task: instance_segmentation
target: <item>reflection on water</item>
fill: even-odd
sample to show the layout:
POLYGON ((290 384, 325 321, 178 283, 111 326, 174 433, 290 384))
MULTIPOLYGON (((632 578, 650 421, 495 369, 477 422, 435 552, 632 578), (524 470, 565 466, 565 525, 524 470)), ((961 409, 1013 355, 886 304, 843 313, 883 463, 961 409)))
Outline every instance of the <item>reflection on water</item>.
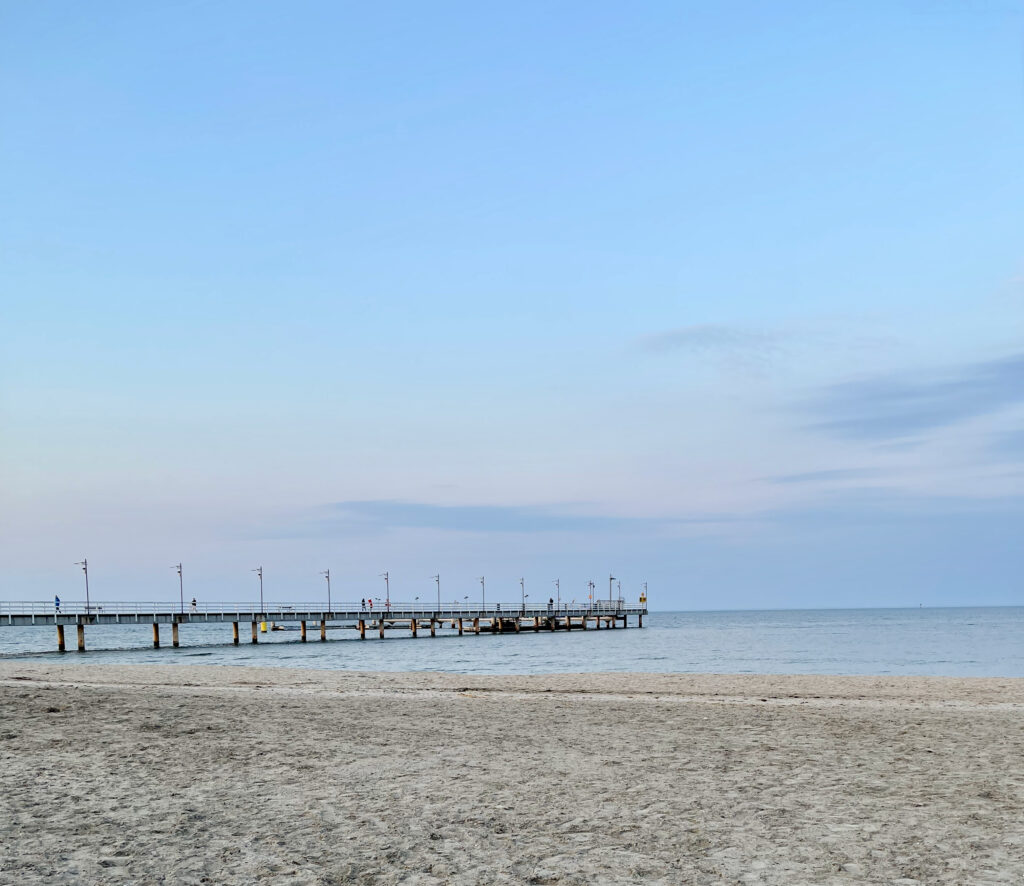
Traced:
POLYGON ((152 650, 150 626, 89 626, 87 634, 88 653, 55 653, 55 628, 0 626, 0 657, 88 663, 146 663, 223 664, 386 671, 431 670, 468 673, 531 673, 588 671, 766 673, 900 674, 1024 677, 1024 607, 991 608, 662 613, 647 616, 644 629, 524 633, 517 635, 459 635, 447 627, 434 639, 422 632, 415 640, 404 630, 390 630, 382 642, 374 634, 362 642, 352 628, 331 628, 327 642, 320 642, 318 631, 304 644, 295 630, 260 634, 260 644, 231 645, 231 624, 181 626, 181 648, 170 648, 168 629, 164 648, 152 650))

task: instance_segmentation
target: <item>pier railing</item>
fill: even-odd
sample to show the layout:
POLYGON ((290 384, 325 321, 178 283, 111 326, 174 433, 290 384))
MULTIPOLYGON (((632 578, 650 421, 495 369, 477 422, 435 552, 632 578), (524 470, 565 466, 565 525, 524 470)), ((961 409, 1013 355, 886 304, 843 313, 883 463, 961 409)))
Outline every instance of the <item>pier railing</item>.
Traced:
POLYGON ((102 601, 62 600, 58 609, 54 602, 34 601, 0 601, 0 615, 90 615, 152 613, 216 614, 233 613, 286 613, 293 612, 335 614, 344 618, 398 615, 413 613, 434 613, 442 617, 456 617, 469 613, 511 617, 521 613, 532 615, 630 612, 646 608, 643 604, 627 604, 624 600, 532 605, 519 602, 472 603, 468 601, 452 602, 423 600, 405 601, 372 601, 341 601, 289 602, 285 603, 249 601, 200 602, 160 601, 102 601))

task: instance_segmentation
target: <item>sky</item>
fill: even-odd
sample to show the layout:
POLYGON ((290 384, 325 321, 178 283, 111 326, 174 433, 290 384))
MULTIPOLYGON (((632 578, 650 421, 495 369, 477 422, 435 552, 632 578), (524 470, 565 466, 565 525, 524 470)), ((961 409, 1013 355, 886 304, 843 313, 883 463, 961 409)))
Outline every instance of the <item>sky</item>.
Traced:
POLYGON ((514 3, 0 2, 0 600, 83 597, 80 559, 88 557, 92 599, 174 600, 181 561, 187 595, 206 600, 254 600, 261 565, 268 600, 319 601, 330 568, 334 600, 382 594, 388 570, 393 601, 433 596, 438 574, 444 600, 476 599, 484 575, 489 599, 519 600, 521 577, 532 597, 582 601, 614 576, 629 601, 647 581, 652 609, 1021 604, 1024 540, 1024 3, 1002 0, 887 0, 883 2, 518 2, 514 3))

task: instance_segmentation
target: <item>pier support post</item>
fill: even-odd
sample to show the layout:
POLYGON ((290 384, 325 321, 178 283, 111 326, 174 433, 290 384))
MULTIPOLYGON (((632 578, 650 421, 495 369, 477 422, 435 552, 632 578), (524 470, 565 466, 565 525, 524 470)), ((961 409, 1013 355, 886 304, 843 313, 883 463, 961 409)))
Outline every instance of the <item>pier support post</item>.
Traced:
POLYGON ((175 648, 179 648, 179 624, 175 621, 172 625, 172 646, 175 648))
POLYGON ((326 620, 322 618, 320 625, 320 641, 325 642, 327 638, 326 633, 326 620))
POLYGON ((160 645, 159 623, 154 622, 152 625, 153 635, 153 648, 158 649, 160 645))
POLYGON ((258 644, 258 634, 257 632, 258 624, 255 620, 251 624, 251 644, 258 644))
POLYGON ((458 631, 458 635, 461 636, 463 635, 463 621, 462 617, 457 619, 458 631))
POLYGON ((307 624, 305 620, 300 620, 300 642, 307 642, 307 624))
POLYGON ((581 627, 584 632, 587 628, 587 617, 584 615, 581 619, 581 627))
POLYGON ((514 628, 516 633, 520 633, 521 628, 520 624, 520 620, 517 616, 514 620, 514 628))
POLYGON ((77 648, 79 652, 83 652, 86 650, 85 641, 84 623, 80 622, 77 625, 77 648))
POLYGON ((58 651, 63 652, 65 651, 65 645, 64 626, 61 624, 57 624, 58 651))
POLYGON ((418 626, 416 618, 410 619, 410 624, 411 636, 415 638, 417 635, 417 630, 418 626))
POLYGON ((533 628, 534 632, 538 632, 540 628, 540 617, 535 616, 533 620, 534 624, 533 623, 533 628))
POLYGON ((473 623, 474 633, 479 636, 480 630, 480 619, 477 617, 473 619, 473 623))
POLYGON ((383 618, 378 619, 379 637, 380 639, 384 639, 384 631, 385 627, 383 618))
POLYGON ((239 635, 239 624, 236 620, 232 624, 233 645, 239 645, 240 638, 239 635))
POLYGON ((566 615, 565 622, 565 626, 567 631, 571 631, 572 627, 572 623, 571 616, 566 615))
POLYGON ((556 618, 552 616, 548 620, 548 627, 550 631, 554 631, 556 626, 556 618))
POLYGON ((430 637, 436 637, 435 628, 435 619, 432 618, 430 621, 430 637))
POLYGON ((642 620, 643 617, 642 614, 638 614, 638 627, 641 628, 643 627, 642 620))
POLYGON ((358 622, 359 631, 361 640, 366 640, 366 625, 365 620, 361 619, 358 622))

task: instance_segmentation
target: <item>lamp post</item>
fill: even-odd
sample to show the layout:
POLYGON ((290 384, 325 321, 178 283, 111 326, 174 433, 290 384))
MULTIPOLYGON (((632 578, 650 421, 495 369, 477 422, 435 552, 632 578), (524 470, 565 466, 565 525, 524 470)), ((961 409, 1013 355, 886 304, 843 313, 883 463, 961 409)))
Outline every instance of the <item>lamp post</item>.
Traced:
POLYGON ((440 583, 439 574, 432 577, 435 581, 437 585, 437 610, 439 613, 441 609, 440 592, 440 583))
POLYGON ((594 603, 594 596, 595 584, 592 580, 588 580, 588 593, 589 607, 592 611, 594 603))
POLYGON ((613 583, 616 580, 615 577, 610 574, 609 577, 609 603, 612 603, 613 583))
POLYGON ((328 569, 320 573, 325 576, 327 584, 327 592, 328 612, 332 611, 331 610, 331 598, 330 575, 330 570, 328 569))
POLYGON ((389 572, 385 571, 384 573, 379 574, 379 577, 383 577, 385 579, 386 591, 386 598, 385 596, 386 604, 386 609, 390 611, 390 600, 389 577, 389 572))
POLYGON ((180 610, 182 614, 184 613, 183 592, 182 563, 176 565, 169 568, 176 569, 179 580, 180 610))
POLYGON ((556 578, 553 582, 556 587, 556 610, 561 608, 560 605, 560 580, 556 578))
POLYGON ((89 583, 88 578, 88 569, 87 558, 83 558, 83 561, 78 561, 74 564, 82 566, 85 578, 86 602, 86 615, 90 613, 89 583))
POLYGON ((525 592, 525 581, 522 576, 520 580, 522 601, 521 606, 522 610, 525 611, 525 601, 526 597, 525 592))
POLYGON ((251 570, 258 575, 260 590, 260 613, 264 615, 263 588, 263 573, 262 566, 258 567, 258 568, 251 570))
POLYGON ((481 584, 482 594, 482 600, 481 609, 484 610, 486 609, 485 586, 485 576, 480 576, 479 580, 481 584))

